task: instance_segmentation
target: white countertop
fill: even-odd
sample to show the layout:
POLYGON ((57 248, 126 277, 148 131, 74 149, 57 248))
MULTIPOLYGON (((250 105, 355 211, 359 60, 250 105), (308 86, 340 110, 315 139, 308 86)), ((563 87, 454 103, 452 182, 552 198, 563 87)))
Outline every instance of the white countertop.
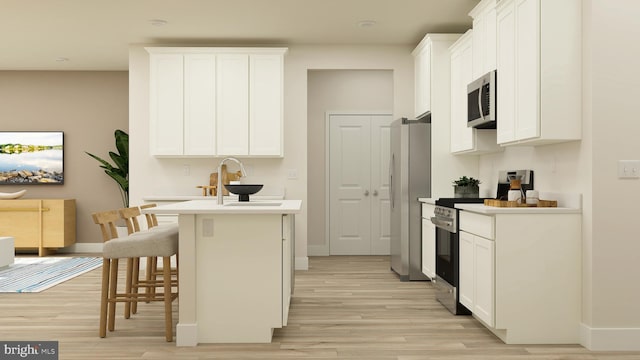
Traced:
POLYGON ((142 213, 167 214, 236 214, 240 215, 245 214, 295 214, 301 212, 302 200, 252 200, 248 202, 227 201, 222 205, 218 205, 215 201, 207 200, 190 200, 172 204, 160 205, 159 206, 143 210, 142 213))
POLYGON ((436 202, 437 198, 418 198, 418 201, 423 203, 432 204, 430 205, 435 205, 435 200, 436 202))
POLYGON ((460 203, 455 205, 455 208, 463 210, 477 213, 490 215, 497 214, 564 214, 581 213, 581 208, 557 207, 500 207, 486 206, 483 204, 464 204, 460 203))
MULTIPOLYGON (((201 200, 211 200, 215 201, 218 197, 214 196, 190 195, 151 195, 142 197, 143 201, 151 202, 158 201, 178 201, 201 200)), ((249 199, 258 200, 283 200, 284 197, 281 195, 251 195, 249 199)), ((227 196, 224 196, 224 201, 237 201, 238 197, 237 195, 231 195, 227 196)))

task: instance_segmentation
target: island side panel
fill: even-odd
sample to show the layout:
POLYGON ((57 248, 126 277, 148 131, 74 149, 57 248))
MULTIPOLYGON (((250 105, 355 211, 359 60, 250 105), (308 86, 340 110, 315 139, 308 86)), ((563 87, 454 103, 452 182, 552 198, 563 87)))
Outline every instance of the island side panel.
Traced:
POLYGON ((195 223, 195 215, 191 214, 181 214, 179 217, 179 279, 179 319, 176 329, 176 346, 194 346, 198 345, 197 328, 196 297, 196 264, 194 260, 196 258, 195 223))
POLYGON ((198 336, 198 343, 266 343, 271 342, 272 329, 282 325, 282 214, 241 214, 226 215, 203 214, 196 216, 196 285, 198 336))

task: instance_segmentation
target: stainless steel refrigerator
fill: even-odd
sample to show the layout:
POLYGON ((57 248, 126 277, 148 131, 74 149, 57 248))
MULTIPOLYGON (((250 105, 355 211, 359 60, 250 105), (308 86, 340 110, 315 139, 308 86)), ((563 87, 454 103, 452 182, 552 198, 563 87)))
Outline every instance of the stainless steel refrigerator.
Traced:
POLYGON ((401 281, 418 280, 429 280, 421 271, 422 252, 421 247, 421 208, 418 198, 425 197, 430 197, 431 191, 430 169, 431 165, 431 128, 430 117, 417 120, 409 120, 405 118, 394 121, 391 126, 390 182, 391 222, 390 226, 391 232, 390 246, 391 264, 391 269, 398 274, 401 281))

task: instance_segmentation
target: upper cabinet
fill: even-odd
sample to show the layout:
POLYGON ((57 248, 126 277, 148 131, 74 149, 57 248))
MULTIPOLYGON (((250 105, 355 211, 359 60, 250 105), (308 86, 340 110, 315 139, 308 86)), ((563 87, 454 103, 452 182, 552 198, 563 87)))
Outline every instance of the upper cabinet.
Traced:
MULTIPOLYGON (((435 93, 431 91, 433 83, 437 82, 436 78, 444 75, 448 76, 449 72, 448 47, 461 36, 458 34, 427 34, 412 52, 414 59, 414 77, 415 111, 414 116, 418 118, 423 116, 427 113, 432 111, 435 93)), ((438 88, 438 91, 447 90, 438 88)))
POLYGON ((496 0, 482 0, 469 14, 473 19, 473 38, 472 42, 473 56, 473 64, 472 79, 476 79, 488 72, 496 69, 497 38, 496 25, 496 0))
POLYGON ((228 156, 283 157, 283 61, 287 48, 214 48, 152 47, 146 49, 150 55, 150 138, 151 154, 157 156, 228 156))
POLYGON ((581 139, 581 103, 582 92, 581 71, 581 23, 582 13, 580 0, 502 0, 497 6, 497 142, 503 145, 540 145, 581 139))
POLYGON ((450 149, 453 154, 470 154, 477 155, 486 153, 495 152, 503 150, 496 142, 496 131, 491 129, 481 130, 467 126, 467 85, 475 79, 472 74, 473 60, 475 59, 473 46, 475 37, 475 30, 469 30, 454 43, 450 48, 451 76, 451 118, 450 149))

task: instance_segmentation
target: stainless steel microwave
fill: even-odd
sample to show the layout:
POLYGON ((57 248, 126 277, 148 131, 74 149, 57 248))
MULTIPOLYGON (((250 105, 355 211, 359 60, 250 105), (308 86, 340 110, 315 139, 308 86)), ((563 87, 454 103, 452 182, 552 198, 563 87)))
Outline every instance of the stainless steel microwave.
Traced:
POLYGON ((497 72, 494 70, 487 73, 469 84, 467 88, 467 114, 467 126, 482 129, 496 129, 496 98, 497 72))

